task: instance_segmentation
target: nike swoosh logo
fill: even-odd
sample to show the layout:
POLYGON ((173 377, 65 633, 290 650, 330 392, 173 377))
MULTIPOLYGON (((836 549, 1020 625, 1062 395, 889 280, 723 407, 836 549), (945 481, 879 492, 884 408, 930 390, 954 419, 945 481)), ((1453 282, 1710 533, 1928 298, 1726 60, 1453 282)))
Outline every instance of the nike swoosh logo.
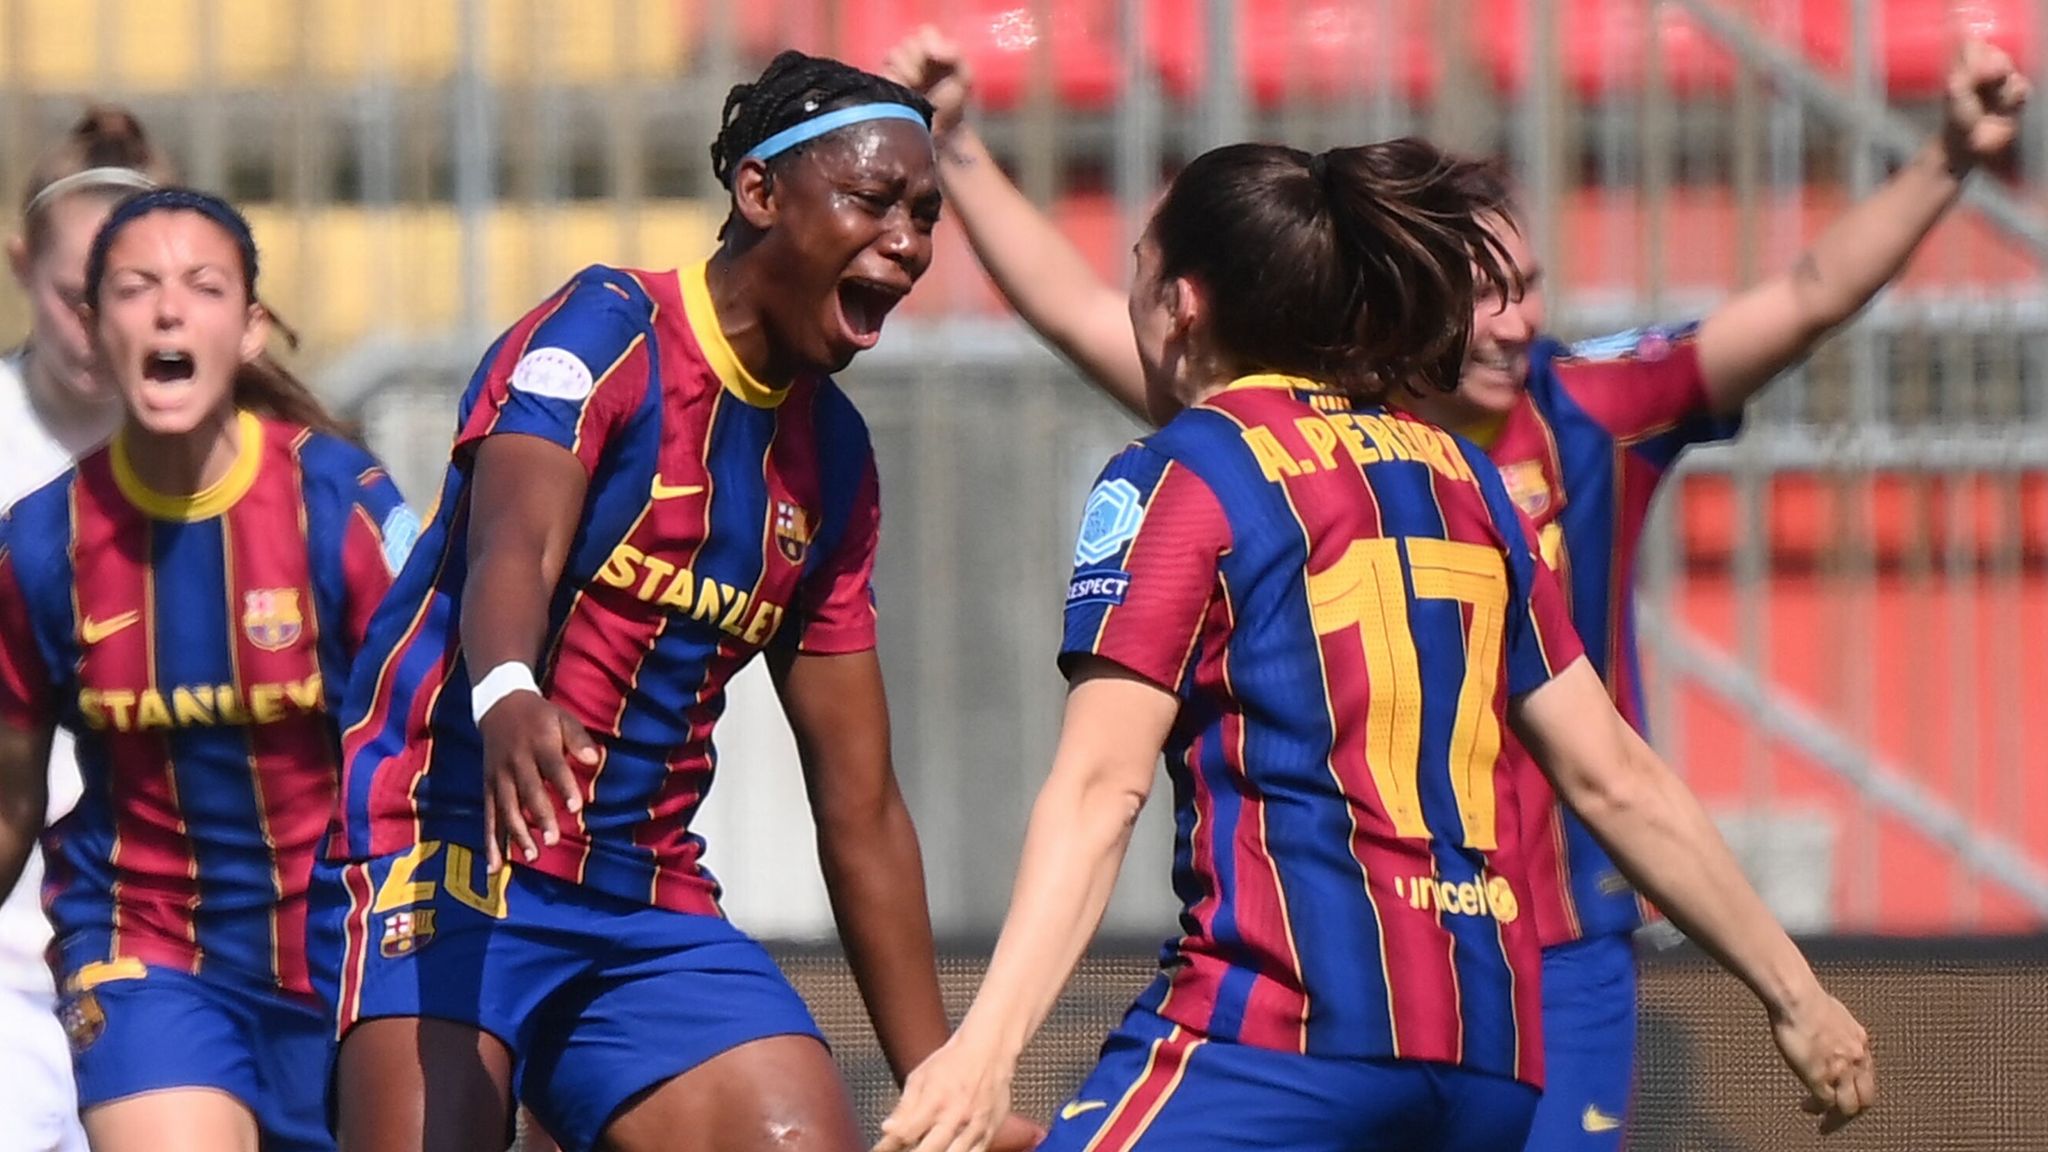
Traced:
POLYGON ((81 639, 86 646, 95 645, 137 623, 139 619, 139 612, 131 610, 106 619, 97 621, 89 617, 82 618, 79 627, 81 639))
POLYGON ((650 493, 652 500, 659 501, 697 495, 705 490, 702 485, 666 485, 658 473, 652 480, 650 493))
POLYGON ((1582 1113, 1581 1122, 1583 1130, 1590 1134, 1602 1133, 1618 1130, 1622 1125, 1622 1121, 1617 1117, 1604 1113, 1595 1105, 1589 1104, 1582 1113))
POLYGON ((1072 1101, 1063 1106, 1060 1112, 1060 1119, 1070 1121, 1090 1111, 1107 1108, 1107 1102, 1098 1100, 1072 1101))

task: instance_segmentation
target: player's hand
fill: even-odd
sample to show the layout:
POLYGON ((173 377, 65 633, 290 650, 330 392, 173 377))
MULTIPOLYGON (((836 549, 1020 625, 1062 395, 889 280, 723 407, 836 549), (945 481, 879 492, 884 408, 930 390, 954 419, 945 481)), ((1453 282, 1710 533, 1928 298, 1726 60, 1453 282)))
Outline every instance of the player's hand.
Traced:
MULTIPOLYGON (((912 1072, 896 1107, 880 1126, 881 1135, 872 1152, 985 1152, 1000 1133, 1010 1140, 1022 1137, 1015 1125, 1020 1119, 1009 1114, 1011 1064, 989 1048, 957 1033, 912 1072)), ((1005 1149, 1019 1147, 1005 1142, 1005 1149)))
POLYGON ((1047 1131, 1045 1127, 1016 1112, 1012 1112, 1002 1120, 988 1146, 990 1152, 1030 1152, 1045 1138, 1047 1131))
POLYGON ((518 691, 503 697, 488 709, 479 726, 483 746, 487 869, 494 874, 504 866, 506 844, 526 862, 537 858, 540 846, 556 844, 561 836, 551 787, 571 814, 582 809, 582 797, 569 759, 589 767, 599 763, 600 753, 581 723, 534 691, 518 691))
POLYGON ((1831 995, 1819 991, 1799 1008, 1772 1017, 1773 1036, 1785 1060, 1806 1086, 1810 1095, 1801 1108, 1820 1119, 1819 1130, 1823 1135, 1838 1130, 1876 1101, 1874 1064, 1866 1031, 1848 1010, 1831 995))
POLYGON ((2020 117, 2027 100, 2031 86, 2005 51, 1983 40, 1973 39, 1966 41, 1947 78, 1944 139, 1952 166, 1963 167, 1980 163, 2001 164, 2007 161, 2020 132, 2020 117))
POLYGON ((883 70, 884 75, 924 96, 934 107, 932 130, 935 137, 943 136, 961 124, 972 90, 972 74, 957 44, 931 25, 922 25, 888 53, 883 70))

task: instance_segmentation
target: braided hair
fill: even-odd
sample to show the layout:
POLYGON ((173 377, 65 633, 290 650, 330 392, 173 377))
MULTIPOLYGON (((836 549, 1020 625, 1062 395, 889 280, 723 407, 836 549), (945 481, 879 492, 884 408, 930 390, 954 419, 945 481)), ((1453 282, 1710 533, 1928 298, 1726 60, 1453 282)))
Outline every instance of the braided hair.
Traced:
MULTIPOLYGON (((722 110, 720 131, 710 147, 713 174, 722 186, 730 188, 740 162, 750 151, 775 134, 829 111, 867 103, 898 103, 918 110, 929 124, 933 108, 926 99, 902 85, 833 59, 811 56, 793 49, 780 52, 754 82, 737 84, 729 90, 722 110)), ((801 143, 770 162, 801 153, 807 145, 801 143)))

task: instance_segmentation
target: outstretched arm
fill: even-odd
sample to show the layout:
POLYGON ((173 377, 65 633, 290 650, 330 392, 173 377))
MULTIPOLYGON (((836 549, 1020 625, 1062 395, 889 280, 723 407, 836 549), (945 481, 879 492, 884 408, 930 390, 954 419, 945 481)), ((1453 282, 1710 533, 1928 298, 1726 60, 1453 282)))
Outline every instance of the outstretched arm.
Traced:
POLYGON ((924 95, 934 103, 934 140, 946 204, 960 218, 976 256, 1019 316, 1072 363, 1097 387, 1139 418, 1147 420, 1144 383, 1124 293, 1102 281, 1079 251, 1007 177, 964 116, 972 79, 956 45, 927 25, 891 51, 884 72, 924 95))
POLYGON ((1987 43, 1967 42, 1949 77, 1944 131, 1880 188, 1836 218, 1790 268, 1726 301, 1703 320, 1697 340, 1709 405, 1717 415, 1734 415, 1774 377, 1806 357, 1827 334, 1850 318, 1901 272, 1912 254, 1959 197, 1966 177, 1976 165, 2006 158, 2018 136, 2018 120, 2030 87, 2005 53, 1987 43))
POLYGON ((1516 701, 1510 713, 1516 732, 1554 783, 1557 793, 1583 820, 1621 868, 1682 930, 1749 986, 1767 1010, 1781 1052, 1812 1093, 1826 1132, 1845 1123, 1875 1100, 1874 1074, 1865 1032, 1841 1004, 1825 992, 1806 961, 1743 875, 1734 857, 1696 798, 1616 712, 1598 675, 1582 657, 1557 676, 1516 701))

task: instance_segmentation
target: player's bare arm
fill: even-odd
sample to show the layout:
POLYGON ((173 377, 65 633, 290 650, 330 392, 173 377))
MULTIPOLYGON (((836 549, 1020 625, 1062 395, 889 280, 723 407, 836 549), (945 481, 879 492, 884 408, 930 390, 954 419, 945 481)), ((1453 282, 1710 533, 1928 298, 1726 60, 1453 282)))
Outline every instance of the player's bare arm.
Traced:
POLYGON ((771 653, 769 666, 795 737, 816 829, 820 859, 834 914, 853 972, 892 1070, 899 1079, 946 1039, 949 1029, 935 977, 935 957, 918 840, 893 769, 884 689, 878 656, 871 650, 846 654, 771 653))
POLYGON ((934 104, 933 137, 940 161, 939 174, 947 205, 961 220, 975 254, 1018 315, 1109 396, 1140 419, 1147 419, 1142 369, 1136 353, 1124 293, 1100 279, 1084 257, 1004 173, 964 115, 972 90, 972 77, 957 45, 929 25, 908 37, 890 53, 883 73, 926 96, 934 104))
MULTIPOLYGON (((950 1030, 936 980, 936 963, 918 839, 893 769, 884 686, 878 655, 870 651, 831 655, 771 651, 769 666, 795 737, 817 833, 821 866, 847 958, 891 1068, 899 1083, 946 1040, 950 1030)), ((994 1148, 1015 1152, 1032 1147, 1043 1133, 1022 1118, 1009 1117, 994 1148)))
POLYGON ((27 729, 0 722, 0 900, 9 896, 19 881, 44 826, 48 797, 48 765, 52 733, 49 728, 27 729))
MULTIPOLYGON (((532 435, 488 436, 476 450, 467 543, 468 573, 460 622, 464 660, 472 676, 480 679, 510 664, 531 668, 545 641, 550 596, 561 574, 581 511, 588 479, 574 454, 532 435)), ((581 797, 566 758, 594 764, 599 753, 580 723, 535 691, 512 691, 500 698, 478 721, 484 749, 488 865, 493 872, 503 866, 504 837, 524 860, 538 856, 539 844, 553 845, 560 837, 555 805, 547 790, 552 787, 570 813, 581 808, 581 797)))
POLYGON ((1671 920, 1750 987, 1767 1009, 1782 1055, 1808 1088, 1825 1132, 1840 1127, 1875 1101, 1874 1073, 1867 1035, 1846 1009, 1822 988, 1807 962, 1747 881, 1735 859, 1697 799, 1618 714, 1592 666, 1582 657, 1552 680, 1518 700, 1510 713, 1515 729, 1555 785, 1558 795, 1583 819, 1630 880, 1668 914, 1671 920))
POLYGON ((955 1037, 911 1076, 895 1112, 885 1122, 875 1152, 979 1152, 1009 1105, 1010 1081, 1022 1050, 1041 1025, 1102 920, 1179 704, 1175 695, 1104 660, 1092 659, 1075 676, 1052 769, 1033 807, 1012 902, 982 986, 955 1037))
POLYGON ((1807 356, 1828 333, 1849 319, 1902 271, 1913 253, 1960 196, 1965 179, 1977 167, 2005 162, 2019 136, 2019 119, 2030 89, 2007 54, 1986 42, 1967 42, 1949 74, 1942 132, 1878 190, 1840 215, 1789 269, 1725 302, 1704 319, 1697 341, 1710 405, 1720 415, 1734 415, 1770 380, 1807 356))

